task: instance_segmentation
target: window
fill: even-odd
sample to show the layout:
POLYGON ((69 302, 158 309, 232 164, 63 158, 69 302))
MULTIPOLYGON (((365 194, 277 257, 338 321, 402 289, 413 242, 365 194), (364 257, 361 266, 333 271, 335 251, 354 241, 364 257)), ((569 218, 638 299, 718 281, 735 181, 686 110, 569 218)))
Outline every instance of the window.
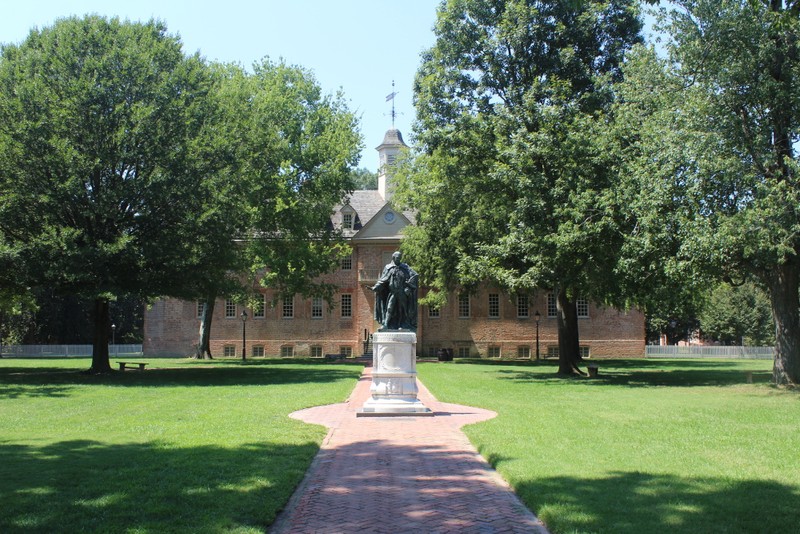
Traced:
POLYGON ((290 345, 286 346, 282 346, 281 349, 281 358, 292 358, 293 356, 293 349, 294 347, 290 345))
POLYGON ((547 358, 559 358, 559 349, 557 345, 553 346, 547 346, 547 358))
POLYGON ((352 357, 352 347, 348 346, 340 346, 339 349, 339 354, 343 356, 344 357, 348 358, 352 357))
POLYGON ((433 346, 429 346, 431 347, 428 347, 428 357, 431 358, 436 358, 438 355, 438 348, 433 346))
POLYGON ((588 346, 580 346, 579 349, 579 354, 581 358, 590 358, 591 356, 590 351, 590 347, 588 346))
POLYGON ((576 299, 577 316, 580 318, 589 318, 589 304, 587 299, 581 298, 576 299))
POLYGON ((499 346, 489 346, 488 349, 488 357, 491 358, 500 358, 501 354, 501 350, 499 346))
POLYGON ((225 318, 236 318, 236 303, 228 298, 225 302, 225 318))
POLYGON ((287 297, 283 299, 282 312, 282 318, 293 318, 294 314, 293 313, 294 309, 293 302, 293 297, 287 297))
POLYGON ((310 347, 310 356, 313 358, 322 358, 323 354, 323 350, 322 346, 316 345, 310 347))
POLYGON ((488 295, 488 316, 491 318, 496 318, 500 317, 499 294, 493 293, 488 295))
POLYGON ((432 307, 428 307, 428 317, 431 318, 439 318, 440 316, 440 309, 438 308, 432 307))
POLYGON ((468 294, 459 294, 459 318, 470 318, 470 298, 468 294))
POLYGON ((348 255, 348 256, 341 259, 341 269, 344 270, 352 270, 352 254, 348 255))
POLYGON ((320 297, 313 297, 311 305, 311 317, 314 319, 319 319, 323 318, 323 299, 320 297))
POLYGON ((264 355, 264 346, 262 345, 254 345, 252 348, 252 356, 255 357, 263 357, 264 355))
POLYGON ((517 295, 517 318, 529 318, 529 300, 528 295, 517 295))
POLYGON ((470 356, 470 351, 469 347, 459 347, 458 350, 458 357, 461 358, 469 358, 470 356))
POLYGON ((522 359, 530 359, 530 347, 528 346, 518 346, 517 349, 517 358, 522 359))
POLYGON ((346 229, 353 229, 353 213, 343 213, 343 228, 346 229))
POLYGON ((261 294, 256 297, 253 312, 253 318, 265 318, 266 300, 266 295, 261 294))
POLYGON ((557 317, 557 309, 556 298, 554 293, 548 293, 547 298, 547 315, 549 318, 553 318, 557 317))
POLYGON ((352 318, 352 294, 342 294, 341 297, 341 318, 352 318))
POLYGON ((202 301, 197 301, 196 316, 198 319, 202 319, 203 314, 205 306, 205 303, 202 301))
POLYGON ((223 356, 226 357, 235 357, 236 355, 236 347, 233 345, 225 345, 223 348, 223 356))

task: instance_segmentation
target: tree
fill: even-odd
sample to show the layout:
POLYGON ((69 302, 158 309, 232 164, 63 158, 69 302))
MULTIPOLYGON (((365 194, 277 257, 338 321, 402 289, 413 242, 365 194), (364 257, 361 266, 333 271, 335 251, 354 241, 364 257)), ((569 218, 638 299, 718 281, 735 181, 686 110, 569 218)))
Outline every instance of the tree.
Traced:
POLYGON ((641 111, 641 131, 663 133, 631 140, 637 155, 651 158, 645 165, 641 156, 632 168, 650 166, 655 184, 674 183, 673 194, 666 198, 681 215, 678 261, 698 272, 710 273, 738 284, 752 279, 767 291, 775 324, 776 355, 772 377, 776 384, 800 384, 800 241, 798 168, 795 147, 800 137, 800 101, 796 79, 800 64, 800 2, 775 0, 684 0, 671 2, 672 10, 662 12, 662 26, 670 40, 665 44, 670 56, 661 60, 651 53, 626 77, 662 104, 649 110, 631 95, 630 104, 641 111), (641 72, 651 73, 646 79, 659 82, 648 85, 642 83, 641 72))
POLYGON ((354 189, 359 190, 377 190, 378 186, 378 174, 363 167, 359 167, 353 171, 354 185, 354 189))
POLYGON ((58 20, 52 27, 32 31, 22 44, 4 46, 0 55, 0 228, 4 247, 13 255, 15 272, 31 287, 52 287, 62 293, 94 299, 94 344, 91 372, 108 372, 109 299, 121 294, 145 298, 187 292, 187 272, 197 272, 199 261, 194 244, 203 240, 204 225, 196 224, 205 215, 207 194, 216 186, 211 180, 218 167, 206 130, 215 128, 209 94, 211 81, 206 66, 199 56, 185 57, 178 38, 169 35, 161 22, 135 23, 91 16, 58 20))
POLYGON ((218 240, 224 246, 215 252, 210 271, 200 278, 205 303, 197 355, 209 354, 208 345, 214 301, 220 293, 237 293, 240 300, 246 301, 254 289, 262 286, 275 289, 278 295, 321 296, 331 301, 335 287, 317 278, 338 266, 340 257, 351 252, 330 223, 330 216, 336 204, 342 202, 347 192, 353 189, 353 170, 361 145, 355 117, 348 109, 342 94, 325 95, 311 73, 301 68, 266 59, 255 65, 252 75, 234 64, 218 69, 218 94, 224 110, 226 149, 230 151, 230 164, 224 172, 235 177, 236 188, 225 195, 228 202, 237 197, 235 212, 243 225, 228 229, 228 241, 218 240))
POLYGON ((459 286, 468 289, 489 280, 513 292, 525 293, 540 288, 552 288, 557 297, 560 373, 575 374, 580 357, 576 301, 580 296, 610 303, 618 293, 611 275, 620 241, 618 206, 615 201, 614 162, 605 147, 604 135, 613 95, 608 86, 619 79, 624 53, 641 38, 635 0, 557 2, 453 0, 441 4, 435 28, 436 44, 425 54, 415 82, 416 130, 420 153, 404 174, 398 196, 417 212, 417 226, 409 231, 403 246, 424 280, 434 288, 428 302, 459 286))
POLYGON ((774 341, 774 326, 771 320, 769 298, 755 284, 747 283, 740 286, 732 286, 727 283, 721 283, 709 292, 708 298, 699 318, 701 329, 704 336, 726 345, 770 346, 774 341))

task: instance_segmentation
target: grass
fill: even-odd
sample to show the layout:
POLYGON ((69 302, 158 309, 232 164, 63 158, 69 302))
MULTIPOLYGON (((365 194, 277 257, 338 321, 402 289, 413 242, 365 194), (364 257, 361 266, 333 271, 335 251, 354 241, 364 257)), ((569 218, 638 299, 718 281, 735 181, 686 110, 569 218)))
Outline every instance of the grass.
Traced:
POLYGON ((465 428, 470 439, 554 533, 600 532, 623 533, 693 532, 796 533, 800 519, 800 394, 770 387, 771 361, 601 360, 599 379, 557 379, 553 363, 478 362, 447 364, 421 363, 418 368, 420 377, 441 401, 489 408, 499 413, 497 419, 465 428))
POLYGON ((318 449, 326 430, 287 418, 289 412, 311 406, 344 401, 354 385, 362 366, 287 361, 228 361, 198 362, 190 360, 151 359, 147 372, 132 371, 101 378, 78 373, 91 365, 89 359, 18 360, 0 359, 0 532, 54 532, 63 530, 86 532, 263 532, 287 501, 318 449))

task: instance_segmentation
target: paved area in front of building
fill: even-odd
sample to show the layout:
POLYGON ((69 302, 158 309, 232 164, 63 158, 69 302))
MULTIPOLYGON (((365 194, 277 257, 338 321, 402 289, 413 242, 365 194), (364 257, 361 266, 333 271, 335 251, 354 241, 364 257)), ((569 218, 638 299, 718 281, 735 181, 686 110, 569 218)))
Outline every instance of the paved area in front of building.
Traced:
POLYGON ((496 414, 488 410, 438 402, 420 382, 419 400, 434 411, 434 417, 356 417, 356 412, 369 396, 372 369, 367 367, 347 402, 294 412, 291 417, 328 427, 329 433, 303 482, 270 532, 277 533, 547 533, 546 528, 520 501, 505 482, 478 453, 461 430, 461 426, 493 418, 496 414))

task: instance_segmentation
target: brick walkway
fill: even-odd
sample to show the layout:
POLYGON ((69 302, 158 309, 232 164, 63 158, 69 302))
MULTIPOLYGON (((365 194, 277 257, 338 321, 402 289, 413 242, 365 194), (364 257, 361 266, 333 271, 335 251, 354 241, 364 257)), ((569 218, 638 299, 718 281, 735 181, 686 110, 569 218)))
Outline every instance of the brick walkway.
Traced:
POLYGON ((304 410, 291 414, 293 418, 329 427, 329 433, 304 480, 271 530, 272 534, 285 533, 531 533, 547 534, 545 527, 519 500, 503 480, 478 453, 460 429, 464 425, 490 419, 497 414, 487 410, 438 402, 421 383, 419 399, 435 413, 434 417, 356 417, 356 411, 369 396, 372 369, 368 366, 347 402, 304 410))

